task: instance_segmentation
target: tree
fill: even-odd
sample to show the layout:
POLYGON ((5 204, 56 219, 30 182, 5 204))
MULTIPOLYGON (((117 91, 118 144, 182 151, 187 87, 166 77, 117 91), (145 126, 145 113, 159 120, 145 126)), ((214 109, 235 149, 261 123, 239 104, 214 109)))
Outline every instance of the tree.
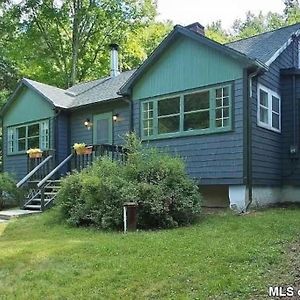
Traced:
POLYGON ((205 30, 206 36, 222 44, 229 42, 231 37, 230 34, 225 31, 222 27, 221 19, 217 21, 213 22, 207 26, 207 27, 205 30))
POLYGON ((132 32, 141 30, 154 23, 154 18, 156 14, 156 1, 152 0, 64 0, 57 2, 53 0, 37 0, 23 1, 18 4, 13 4, 6 1, 6 5, 2 6, 3 14, 6 19, 6 26, 11 26, 14 22, 12 15, 18 19, 18 25, 13 43, 18 43, 18 50, 11 43, 9 54, 12 59, 18 61, 21 73, 39 80, 64 87, 68 87, 76 82, 100 77, 109 73, 109 53, 107 45, 113 42, 118 43, 122 46, 128 45, 128 37, 132 32))

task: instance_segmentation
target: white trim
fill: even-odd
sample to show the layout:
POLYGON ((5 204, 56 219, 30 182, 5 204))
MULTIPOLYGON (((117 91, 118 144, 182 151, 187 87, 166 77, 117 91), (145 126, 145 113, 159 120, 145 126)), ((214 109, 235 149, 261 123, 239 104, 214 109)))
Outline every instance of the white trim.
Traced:
POLYGON ((272 90, 266 87, 261 84, 258 84, 257 87, 257 125, 266 129, 281 133, 281 98, 279 94, 272 90), (276 128, 272 126, 273 111, 272 106, 272 98, 273 96, 279 99, 279 113, 275 112, 273 112, 280 116, 279 117, 279 129, 276 128), (268 97, 268 107, 264 107, 266 106, 260 104, 260 90, 262 90, 267 93, 268 97), (263 123, 265 122, 260 121, 260 107, 267 109, 268 113, 268 123, 263 123))
MULTIPOLYGON (((293 41, 293 37, 291 36, 286 43, 283 44, 273 55, 265 64, 268 66, 270 66, 279 56, 291 43, 293 41)), ((300 34, 300 29, 298 30, 291 35, 294 35, 299 36, 300 34)))

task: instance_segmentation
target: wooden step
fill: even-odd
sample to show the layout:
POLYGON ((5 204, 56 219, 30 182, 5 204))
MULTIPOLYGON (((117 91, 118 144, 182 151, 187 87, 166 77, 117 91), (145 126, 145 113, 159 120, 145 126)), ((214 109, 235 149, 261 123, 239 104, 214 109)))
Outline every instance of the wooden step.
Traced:
POLYGON ((27 210, 41 210, 41 205, 34 205, 30 204, 32 205, 27 205, 24 207, 26 211, 27 210))

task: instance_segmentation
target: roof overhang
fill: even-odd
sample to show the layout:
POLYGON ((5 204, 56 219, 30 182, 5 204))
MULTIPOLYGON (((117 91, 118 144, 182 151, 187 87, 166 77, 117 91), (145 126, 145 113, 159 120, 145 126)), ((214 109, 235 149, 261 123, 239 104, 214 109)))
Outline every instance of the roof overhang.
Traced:
POLYGON ((125 95, 130 95, 131 90, 134 85, 148 69, 158 58, 165 50, 176 38, 180 36, 184 36, 192 39, 197 42, 219 51, 231 57, 240 61, 249 67, 254 66, 259 69, 268 70, 268 66, 264 64, 264 63, 257 59, 253 59, 240 52, 212 40, 200 34, 186 28, 180 25, 176 25, 170 33, 145 61, 121 88, 118 94, 125 95))
POLYGON ((287 49, 287 48, 292 42, 294 38, 294 36, 298 37, 300 34, 300 29, 296 31, 290 36, 290 37, 287 42, 282 45, 265 64, 269 67, 279 56, 283 51, 287 49))
POLYGON ((0 111, 0 116, 3 117, 3 116, 7 110, 11 105, 15 99, 22 88, 22 87, 26 87, 30 89, 35 91, 38 94, 50 104, 55 108, 57 107, 62 109, 66 109, 63 107, 61 107, 54 105, 53 101, 47 97, 33 86, 25 79, 27 78, 22 78, 24 79, 20 80, 16 88, 13 93, 8 99, 6 103, 2 108, 0 111))

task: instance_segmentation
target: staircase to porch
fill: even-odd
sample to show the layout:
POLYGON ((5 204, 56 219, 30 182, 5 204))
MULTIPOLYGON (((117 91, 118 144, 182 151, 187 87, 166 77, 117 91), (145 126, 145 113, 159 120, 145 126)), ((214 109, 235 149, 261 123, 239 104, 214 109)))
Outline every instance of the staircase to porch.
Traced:
POLYGON ((26 210, 37 211, 43 211, 54 205, 56 197, 61 185, 62 176, 66 176, 75 171, 79 172, 92 165, 93 162, 101 157, 106 156, 113 160, 116 160, 121 163, 125 162, 127 158, 127 150, 120 146, 104 144, 102 145, 93 145, 91 153, 80 155, 78 155, 73 151, 62 161, 57 165, 55 163, 55 156, 54 151, 45 152, 44 157, 32 159, 28 158, 28 173, 22 180, 17 183, 18 188, 25 186, 28 188, 28 193, 21 208, 26 210))
MULTIPOLYGON (((27 196, 24 203, 23 208, 27 210, 39 210, 43 211, 45 209, 49 208, 53 203, 55 199, 60 188, 61 180, 47 180, 43 188, 35 189, 32 190, 27 196)), ((33 186, 38 184, 38 182, 31 181, 33 182, 29 182, 29 185, 33 186)))

